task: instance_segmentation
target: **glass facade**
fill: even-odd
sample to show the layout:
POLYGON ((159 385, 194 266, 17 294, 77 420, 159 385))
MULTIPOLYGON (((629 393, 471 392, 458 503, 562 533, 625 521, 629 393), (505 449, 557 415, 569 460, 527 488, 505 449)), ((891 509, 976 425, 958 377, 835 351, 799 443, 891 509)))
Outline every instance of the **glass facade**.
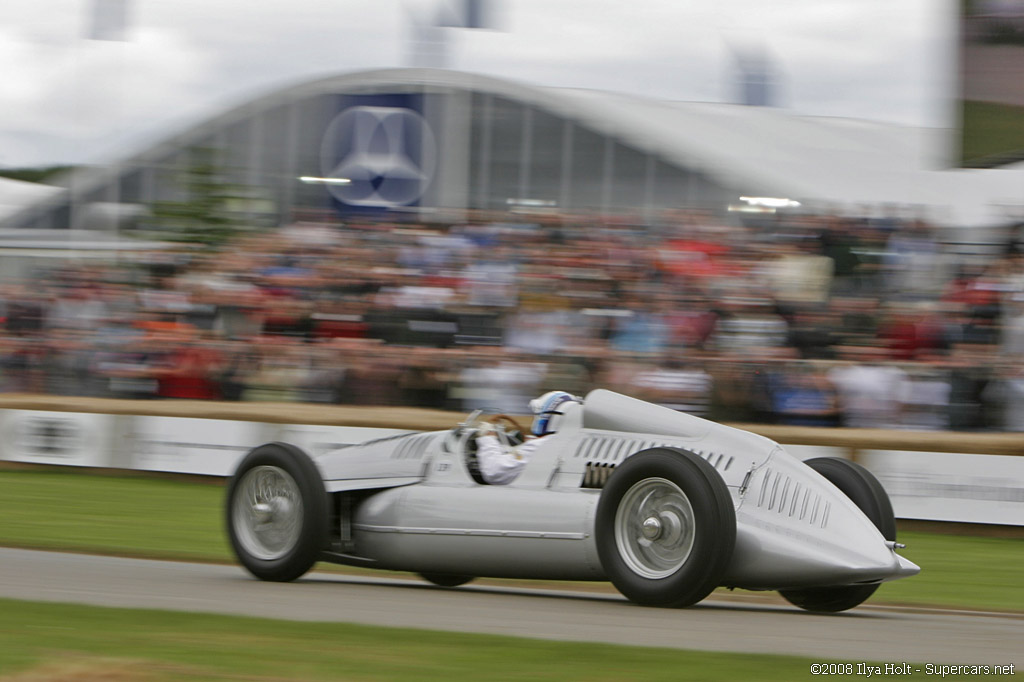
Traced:
POLYGON ((537 205, 611 214, 642 213, 680 207, 721 208, 730 194, 727 189, 705 178, 699 171, 671 165, 654 154, 637 149, 545 109, 486 94, 476 94, 472 99, 473 107, 470 130, 470 209, 500 210, 519 202, 537 205))
MULTIPOLYGON (((385 112, 399 110, 397 106, 362 107, 377 117, 378 127, 361 131, 372 138, 366 144, 367 166, 384 176, 389 172, 422 173, 423 193, 407 206, 387 206, 404 210, 505 210, 516 205, 595 213, 649 215, 661 210, 684 207, 721 209, 732 192, 695 168, 681 166, 651 151, 637 148, 613 134, 595 130, 575 119, 530 101, 493 93, 417 85, 384 84, 303 96, 286 94, 237 110, 117 166, 113 199, 147 206, 156 201, 183 200, 182 180, 193 148, 211 148, 221 181, 237 186, 285 221, 317 212, 366 210, 365 206, 349 207, 323 183, 301 182, 300 176, 322 178, 334 172, 324 147, 327 130, 351 102, 416 101, 421 110, 400 124, 385 112), (424 120, 437 147, 437 163, 417 170, 418 159, 403 161, 399 125, 408 126, 410 120, 424 120)), ((67 206, 51 205, 8 222, 8 227, 67 227, 67 206)), ((109 194, 86 174, 83 181, 72 184, 71 195, 75 203, 112 199, 109 194)))

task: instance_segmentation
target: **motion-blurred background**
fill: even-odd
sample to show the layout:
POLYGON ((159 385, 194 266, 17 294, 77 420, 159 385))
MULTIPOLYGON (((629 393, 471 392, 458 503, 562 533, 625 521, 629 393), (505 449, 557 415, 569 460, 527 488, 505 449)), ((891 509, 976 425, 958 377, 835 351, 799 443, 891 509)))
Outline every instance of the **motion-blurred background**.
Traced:
POLYGON ((0 141, 0 391, 106 397, 294 401, 524 411, 527 398, 547 390, 614 389, 722 421, 989 432, 1024 430, 1024 171, 1015 165, 1021 116, 1012 74, 1024 51, 1024 5, 1016 2, 643 2, 518 2, 514 0, 178 2, 155 0, 10 0, 4 7, 0 51, 13 67, 1 82, 0 141))

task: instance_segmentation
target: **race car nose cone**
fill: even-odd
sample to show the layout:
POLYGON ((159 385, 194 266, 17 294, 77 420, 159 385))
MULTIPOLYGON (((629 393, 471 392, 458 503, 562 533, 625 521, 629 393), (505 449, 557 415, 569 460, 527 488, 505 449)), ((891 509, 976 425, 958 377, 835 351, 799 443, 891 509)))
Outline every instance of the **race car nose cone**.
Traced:
POLYGON ((919 566, 913 562, 898 554, 895 554, 898 564, 898 568, 892 579, 912 576, 917 574, 922 570, 919 566))
POLYGON ((642 525, 642 534, 646 539, 651 540, 658 538, 662 531, 662 522, 656 517, 652 516, 645 520, 642 525))

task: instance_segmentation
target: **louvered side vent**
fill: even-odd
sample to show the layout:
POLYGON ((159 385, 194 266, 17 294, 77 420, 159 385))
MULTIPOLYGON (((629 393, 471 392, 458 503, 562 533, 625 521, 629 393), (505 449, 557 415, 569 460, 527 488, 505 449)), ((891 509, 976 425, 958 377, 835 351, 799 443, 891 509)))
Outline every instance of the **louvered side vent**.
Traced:
POLYGON ((734 460, 734 457, 710 451, 706 451, 694 449, 690 451, 704 459, 717 470, 722 471, 728 471, 734 460))
POLYGON ((574 457, 601 461, 616 462, 620 461, 627 456, 636 452, 640 449, 635 441, 619 438, 598 436, 584 439, 576 449, 574 457))
MULTIPOLYGON (((596 461, 620 462, 625 458, 638 452, 659 447, 678 448, 689 449, 682 445, 657 441, 650 441, 600 436, 584 438, 578 445, 573 457, 596 461)), ((728 471, 734 462, 735 457, 715 452, 692 449, 690 450, 707 461, 716 469, 720 471, 728 471)))
POLYGON ((407 452, 412 449, 416 436, 406 438, 402 441, 399 444, 392 452, 392 459, 404 459, 407 452))
POLYGON ((581 441, 577 447, 574 457, 578 458, 581 457, 586 457, 590 450, 593 444, 593 439, 586 438, 581 441))
POLYGON ((817 492, 792 480, 789 476, 770 468, 766 470, 758 496, 757 506, 806 522, 813 526, 827 527, 831 504, 817 492))
POLYGON ((398 445, 392 453, 392 459, 418 459, 422 457, 428 446, 435 436, 431 434, 406 437, 404 441, 398 445))
POLYGON ((604 487, 615 468, 615 464, 608 462, 587 462, 585 469, 581 487, 595 489, 604 487))
POLYGON ((612 437, 598 436, 584 439, 577 448, 574 456, 587 459, 585 466, 581 488, 603 488, 618 462, 639 449, 637 441, 612 437))

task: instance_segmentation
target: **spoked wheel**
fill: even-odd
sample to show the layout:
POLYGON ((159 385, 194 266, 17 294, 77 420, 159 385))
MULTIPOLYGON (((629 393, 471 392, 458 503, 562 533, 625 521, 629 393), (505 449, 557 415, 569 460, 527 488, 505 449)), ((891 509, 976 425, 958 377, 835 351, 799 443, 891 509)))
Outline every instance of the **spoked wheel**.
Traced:
MULTIPOLYGON (((838 458, 823 457, 808 460, 804 462, 828 480, 855 503, 887 540, 896 541, 896 524, 891 502, 882 485, 867 469, 851 461, 838 458)), ((878 584, 822 587, 794 590, 781 590, 780 594, 792 604, 809 611, 818 612, 838 612, 850 609, 864 602, 879 588, 878 584)))
POLYGON ((688 498, 676 484, 665 478, 649 478, 635 483, 624 495, 617 510, 614 526, 617 549, 620 556, 632 572, 643 577, 656 579, 671 575, 685 563, 692 550, 695 530, 694 513, 688 498))
POLYGON ((691 605, 703 599, 719 584, 732 556, 736 533, 735 513, 729 492, 719 474, 705 460, 690 452, 672 448, 655 448, 632 455, 616 468, 602 492, 597 511, 595 533, 601 564, 612 583, 630 600, 646 605, 676 607, 691 605))
POLYGON ((434 573, 419 573, 422 578, 435 585, 448 588, 460 586, 473 580, 475 577, 469 576, 434 573))
POLYGON ((291 581, 306 573, 317 560, 327 541, 327 497, 320 475, 310 458, 298 448, 282 443, 272 443, 255 448, 243 460, 229 483, 226 508, 228 534, 234 551, 242 565, 258 578, 273 581, 291 581))

